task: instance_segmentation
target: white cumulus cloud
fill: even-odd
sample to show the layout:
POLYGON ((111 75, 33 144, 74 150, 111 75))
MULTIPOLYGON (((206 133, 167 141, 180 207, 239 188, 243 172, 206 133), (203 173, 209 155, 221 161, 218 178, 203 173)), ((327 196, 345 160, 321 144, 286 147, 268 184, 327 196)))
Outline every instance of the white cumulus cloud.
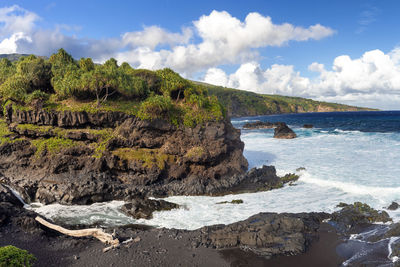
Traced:
POLYGON ((266 69, 262 69, 259 64, 255 62, 251 62, 243 64, 233 73, 229 75, 225 73, 222 69, 213 68, 208 70, 203 80, 207 82, 219 85, 247 90, 259 93, 309 97, 321 100, 341 102, 360 105, 370 105, 374 107, 386 109, 400 109, 400 49, 396 48, 386 54, 379 50, 366 51, 360 58, 353 59, 346 55, 342 55, 335 58, 332 65, 331 70, 326 70, 323 64, 315 62, 309 65, 309 70, 318 72, 319 76, 313 79, 301 76, 299 72, 295 71, 293 65, 279 65, 275 64, 266 69))
POLYGON ((72 31, 76 27, 69 27, 65 25, 49 30, 40 29, 37 25, 39 16, 14 4, 15 6, 0 8, 0 20, 3 24, 0 28, 0 35, 3 39, 0 43, 1 51, 6 52, 33 53, 43 55, 49 55, 62 47, 78 58, 83 56, 90 57, 100 62, 110 57, 115 57, 120 62, 125 61, 136 67, 143 67, 153 69, 169 67, 187 76, 222 64, 241 63, 257 59, 259 55, 257 49, 269 46, 282 46, 291 41, 298 41, 317 40, 331 35, 335 32, 330 28, 317 24, 304 28, 287 23, 281 24, 274 24, 271 18, 257 13, 249 13, 243 22, 225 11, 213 11, 208 15, 204 15, 194 21, 191 26, 182 28, 181 32, 170 32, 158 26, 149 26, 140 31, 127 32, 118 37, 99 40, 87 38, 78 38, 73 35, 67 35, 60 29, 66 27, 72 31))

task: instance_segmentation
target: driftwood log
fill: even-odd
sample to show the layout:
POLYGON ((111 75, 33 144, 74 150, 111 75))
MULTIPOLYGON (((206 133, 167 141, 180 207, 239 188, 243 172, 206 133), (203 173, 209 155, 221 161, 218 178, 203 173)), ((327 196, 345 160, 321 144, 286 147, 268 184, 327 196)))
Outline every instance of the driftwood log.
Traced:
POLYGON ((119 240, 114 238, 112 234, 106 233, 101 229, 99 228, 92 228, 77 230, 70 230, 57 225, 51 223, 38 216, 34 219, 37 221, 41 224, 49 228, 57 231, 63 234, 75 237, 81 237, 92 236, 98 239, 99 240, 103 243, 111 245, 111 246, 103 250, 106 251, 112 248, 118 247, 120 244, 119 240))

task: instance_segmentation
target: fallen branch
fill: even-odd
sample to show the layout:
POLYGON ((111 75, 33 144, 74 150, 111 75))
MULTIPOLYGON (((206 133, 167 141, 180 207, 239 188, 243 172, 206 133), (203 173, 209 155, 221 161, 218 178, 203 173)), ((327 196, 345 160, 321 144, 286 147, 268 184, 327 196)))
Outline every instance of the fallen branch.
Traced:
POLYGON ((101 241, 101 242, 106 244, 110 244, 112 246, 109 248, 114 248, 119 246, 119 241, 118 239, 114 239, 113 235, 104 232, 102 229, 98 228, 92 228, 77 230, 69 230, 62 227, 58 225, 53 224, 45 220, 38 216, 34 219, 37 221, 41 224, 49 228, 57 231, 66 235, 72 236, 75 237, 81 237, 92 236, 96 238, 101 241))

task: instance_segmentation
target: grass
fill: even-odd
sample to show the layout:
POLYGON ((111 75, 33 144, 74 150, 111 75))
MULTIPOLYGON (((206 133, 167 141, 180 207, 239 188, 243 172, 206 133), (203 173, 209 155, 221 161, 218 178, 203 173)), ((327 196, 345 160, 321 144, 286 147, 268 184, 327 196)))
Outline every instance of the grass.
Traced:
POLYGON ((137 101, 127 100, 109 100, 103 103, 98 108, 96 101, 82 101, 71 98, 62 101, 56 102, 50 101, 45 104, 45 109, 49 111, 65 111, 82 112, 84 111, 88 113, 106 112, 113 111, 118 111, 123 112, 130 115, 137 115, 138 110, 141 102, 137 101))
POLYGON ((6 143, 13 143, 17 141, 24 140, 21 138, 12 139, 9 137, 13 134, 9 129, 7 123, 3 120, 5 119, 0 119, 0 145, 2 145, 6 143))
POLYGON ((160 152, 159 149, 135 148, 120 148, 113 151, 112 154, 119 157, 120 159, 130 161, 137 161, 141 162, 143 167, 147 168, 151 168, 156 165, 160 170, 164 170, 166 162, 173 162, 175 158, 171 155, 160 152))
POLYGON ((58 137, 52 137, 48 138, 42 138, 36 139, 31 141, 32 147, 36 148, 35 157, 37 158, 41 156, 44 151, 46 151, 51 154, 57 153, 64 149, 68 148, 77 147, 82 145, 82 142, 72 140, 58 137))
POLYGON ((32 131, 39 132, 39 133, 52 134, 53 130, 54 132, 55 127, 51 126, 40 126, 32 124, 18 124, 17 127, 18 130, 21 131, 27 131, 25 130, 32 131))

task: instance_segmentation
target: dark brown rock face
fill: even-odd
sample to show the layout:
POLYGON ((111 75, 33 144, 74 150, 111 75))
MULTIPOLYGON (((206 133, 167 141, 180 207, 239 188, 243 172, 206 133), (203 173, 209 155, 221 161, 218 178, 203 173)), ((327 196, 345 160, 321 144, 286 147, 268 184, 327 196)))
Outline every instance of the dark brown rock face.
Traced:
POLYGON ((94 113, 67 111, 54 111, 50 112, 43 110, 14 110, 10 104, 7 108, 6 118, 8 122, 28 124, 45 125, 63 127, 74 127, 78 128, 90 126, 95 127, 115 127, 130 116, 121 112, 98 112, 94 113))
POLYGON ((285 139, 292 139, 297 137, 297 136, 294 132, 294 131, 289 128, 285 123, 280 123, 282 124, 275 128, 274 133, 274 138, 285 139))
POLYGON ((107 112, 92 114, 84 112, 50 112, 42 110, 32 111, 24 111, 14 110, 9 106, 6 112, 10 128, 14 133, 16 141, 5 143, 0 146, 0 167, 12 186, 29 199, 34 199, 44 203, 52 202, 81 204, 118 199, 129 199, 133 196, 152 196, 218 194, 228 191, 232 187, 255 182, 257 187, 264 186, 276 177, 274 168, 264 172, 271 176, 263 180, 258 177, 245 181, 248 177, 244 174, 248 166, 243 154, 244 145, 240 138, 240 130, 235 129, 229 121, 211 122, 191 128, 176 127, 162 120, 144 121, 132 116, 117 112, 107 112), (58 132, 54 130, 38 131, 33 128, 17 128, 21 124, 28 124, 53 126, 59 129, 76 130, 65 133, 63 138, 75 141, 77 145, 65 147, 54 153, 45 148, 38 154, 33 142, 40 137, 40 140, 57 136, 58 132), (111 136, 103 145, 106 149, 100 154, 96 154, 96 147, 100 141, 97 136, 91 133, 90 129, 103 129, 105 126, 114 131, 111 136))
POLYGON ((316 232, 321 221, 330 215, 322 213, 284 214, 268 213, 260 213, 242 221, 227 225, 221 225, 209 226, 201 228, 202 236, 202 243, 207 246, 218 248, 234 248, 236 247, 250 250, 259 255, 266 257, 270 257, 273 255, 295 255, 305 252, 312 239, 316 237, 316 232))
POLYGON ((15 206, 21 207, 24 205, 19 200, 11 191, 8 187, 0 183, 0 202, 8 202, 15 206))

